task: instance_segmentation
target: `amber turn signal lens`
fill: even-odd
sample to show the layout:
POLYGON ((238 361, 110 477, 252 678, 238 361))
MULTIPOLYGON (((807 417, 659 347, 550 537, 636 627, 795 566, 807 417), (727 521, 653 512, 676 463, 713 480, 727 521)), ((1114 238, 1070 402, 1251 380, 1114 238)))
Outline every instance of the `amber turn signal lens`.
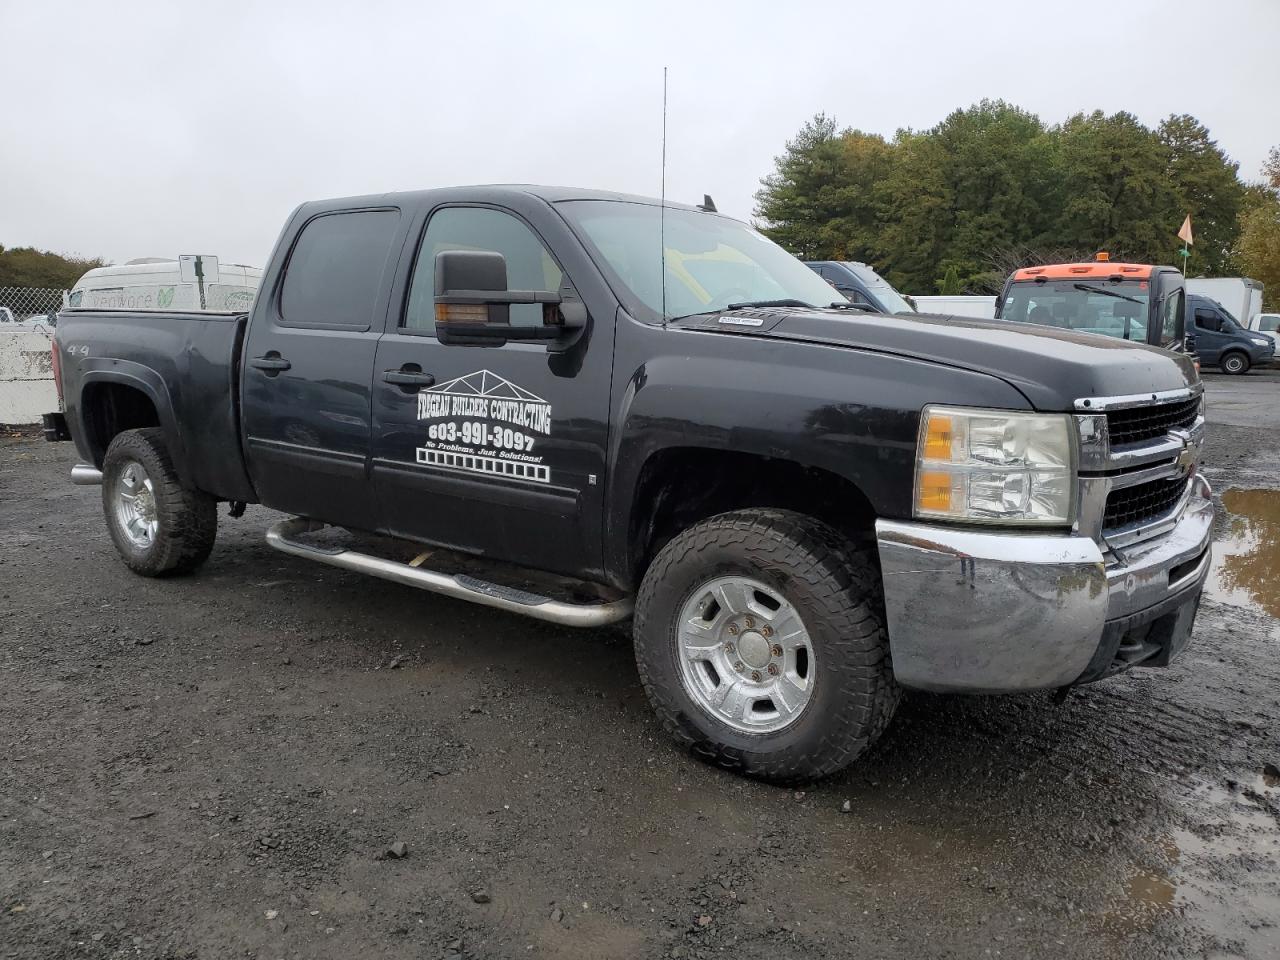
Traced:
POLYGON ((435 306, 435 317, 437 323, 455 323, 480 324, 488 322, 488 307, 484 304, 443 303, 437 302, 435 306))
POLYGON ((927 430, 924 448, 924 456, 925 460, 949 461, 952 459, 953 422, 951 417, 937 414, 929 414, 928 419, 927 430))
POLYGON ((952 486, 953 478, 951 473, 939 471, 928 471, 920 473, 917 493, 917 508, 933 512, 949 512, 951 508, 952 486))

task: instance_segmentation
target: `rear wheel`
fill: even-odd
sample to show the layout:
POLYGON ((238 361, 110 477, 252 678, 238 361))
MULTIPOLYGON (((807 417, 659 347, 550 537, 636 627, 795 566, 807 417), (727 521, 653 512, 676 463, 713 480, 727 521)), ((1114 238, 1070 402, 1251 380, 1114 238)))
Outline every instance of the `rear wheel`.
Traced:
POLYGON ((216 537, 217 520, 215 500, 205 494, 183 488, 178 479, 159 428, 123 431, 113 439, 104 458, 102 494, 105 518, 114 545, 130 569, 142 575, 153 576, 189 572, 203 563, 210 553, 216 537))
POLYGON ((1225 373, 1235 375, 1245 374, 1250 368, 1250 362, 1248 357, 1243 353, 1238 351, 1234 351, 1224 355, 1220 361, 1221 370, 1225 373))
POLYGON ((658 554, 647 572, 637 599, 633 633, 640 675, 655 711, 677 741, 710 763, 776 782, 796 782, 826 777, 856 760, 885 729, 899 700, 899 690, 892 677, 878 569, 870 552, 858 549, 825 524, 799 514, 773 510, 745 510, 710 518, 679 535, 658 554))

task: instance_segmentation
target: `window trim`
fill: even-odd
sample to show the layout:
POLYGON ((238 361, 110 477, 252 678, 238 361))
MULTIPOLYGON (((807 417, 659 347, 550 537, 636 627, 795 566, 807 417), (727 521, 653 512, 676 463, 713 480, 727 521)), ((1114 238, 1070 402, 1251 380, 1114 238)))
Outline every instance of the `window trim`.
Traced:
MULTIPOLYGON (((526 217, 514 210, 496 203, 463 200, 442 202, 430 208, 424 218, 408 262, 408 271, 400 306, 395 316, 395 324, 387 331, 396 335, 427 337, 438 341, 434 323, 424 329, 410 328, 406 324, 408 307, 411 297, 421 248, 432 220, 440 211, 447 209, 487 209, 508 215, 525 225, 541 245, 561 273, 561 288, 567 282, 572 288, 572 282, 560 259, 546 239, 526 217)), ((496 349, 531 345, 522 341, 509 341, 496 349)), ((545 344, 533 343, 534 347, 540 352, 545 351, 545 344)))
POLYGON ((371 310, 369 322, 364 324, 348 323, 329 324, 319 323, 305 323, 286 319, 282 306, 284 287, 295 250, 301 237, 310 225, 321 218, 350 214, 376 212, 391 212, 397 214, 396 227, 388 244, 387 256, 378 278, 378 299, 373 303, 374 308, 390 286, 388 282, 388 271, 394 272, 393 253, 398 259, 398 246, 395 242, 404 213, 399 206, 377 205, 319 211, 305 221, 294 233, 272 297, 273 325, 292 329, 355 332, 368 332, 378 326, 371 310))

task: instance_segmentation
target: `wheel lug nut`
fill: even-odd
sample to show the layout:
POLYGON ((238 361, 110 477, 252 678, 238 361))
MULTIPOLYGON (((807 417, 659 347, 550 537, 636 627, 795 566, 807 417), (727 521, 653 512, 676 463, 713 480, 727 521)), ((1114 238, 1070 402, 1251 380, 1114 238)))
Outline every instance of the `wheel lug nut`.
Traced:
POLYGON ((728 634, 735 636, 739 633, 739 629, 737 625, 733 623, 728 625, 728 634))
POLYGON ((772 676, 777 676, 779 673, 779 669, 776 664, 769 664, 767 670, 768 668, 768 673, 772 676))
POLYGON ((737 661, 734 665, 734 670, 740 673, 745 672, 745 665, 741 661, 737 661))
POLYGON ((767 624, 762 627, 762 635, 767 638, 771 637, 773 634, 773 629, 767 624))
POLYGON ((733 654, 735 651, 735 644, 731 642, 727 642, 724 647, 726 654, 733 654))
POLYGON ((751 616, 747 616, 744 621, 746 628, 750 629, 754 627, 754 620, 751 616))
POLYGON ((771 648, 771 652, 774 657, 780 657, 783 655, 783 651, 782 647, 778 644, 774 644, 771 648))
POLYGON ((752 681, 757 682, 761 681, 761 674, 757 671, 752 671, 751 676, 752 681))

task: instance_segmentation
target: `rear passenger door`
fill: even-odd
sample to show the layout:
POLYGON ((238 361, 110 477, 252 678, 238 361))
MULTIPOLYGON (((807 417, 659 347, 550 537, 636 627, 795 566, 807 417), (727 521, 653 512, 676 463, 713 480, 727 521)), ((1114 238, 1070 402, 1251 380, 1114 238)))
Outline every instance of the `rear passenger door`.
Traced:
POLYGON ((400 210, 390 207, 326 210, 311 217, 296 235, 283 269, 270 290, 263 290, 248 333, 242 374, 243 422, 249 471, 261 502, 274 509, 358 529, 374 530, 378 519, 368 472, 371 426, 370 388, 377 341, 381 334, 402 234, 400 210))

